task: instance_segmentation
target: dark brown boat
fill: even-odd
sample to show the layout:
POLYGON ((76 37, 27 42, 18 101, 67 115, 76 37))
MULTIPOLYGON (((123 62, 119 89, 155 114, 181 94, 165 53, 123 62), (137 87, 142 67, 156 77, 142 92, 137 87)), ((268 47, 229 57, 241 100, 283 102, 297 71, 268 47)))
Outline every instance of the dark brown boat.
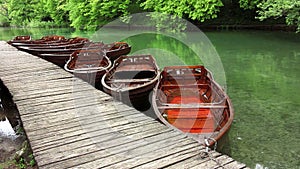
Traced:
POLYGON ((15 43, 12 45, 19 49, 26 48, 24 49, 31 48, 61 48, 69 46, 73 46, 77 44, 83 43, 87 43, 90 42, 88 38, 74 37, 76 38, 62 39, 64 40, 50 41, 52 40, 39 42, 29 43, 15 43))
POLYGON ((17 48, 21 50, 37 56, 55 64, 63 68, 65 64, 69 58, 72 53, 79 50, 95 49, 99 49, 99 51, 104 44, 101 42, 96 42, 98 43, 92 42, 88 42, 85 41, 76 43, 73 44, 53 46, 49 45, 48 47, 29 47, 17 48), (92 45, 93 47, 91 48, 88 46, 92 45))
POLYGON ((211 146, 223 136, 229 130, 233 120, 234 112, 230 99, 218 84, 214 81, 210 72, 204 66, 172 66, 170 67, 165 67, 161 73, 159 81, 154 90, 152 100, 153 108, 158 118, 166 125, 182 132, 201 143, 206 143, 207 146, 211 146))
POLYGON ((13 41, 28 41, 32 40, 31 36, 27 35, 20 35, 22 36, 18 36, 14 37, 13 41))
POLYGON ((107 44, 109 45, 104 45, 102 50, 106 53, 107 57, 112 61, 116 60, 119 56, 123 55, 127 55, 131 50, 131 46, 130 46, 125 42, 114 42, 116 43, 107 44))
POLYGON ((45 36, 40 39, 32 40, 31 36, 26 35, 24 36, 16 36, 14 39, 7 42, 8 43, 11 45, 16 47, 21 46, 35 46, 41 44, 46 44, 46 45, 50 43, 58 43, 68 41, 64 36, 54 35, 45 36))
POLYGON ((65 70, 72 73, 77 77, 82 79, 87 82, 93 85, 97 86, 101 85, 101 79, 104 73, 106 73, 108 70, 112 65, 111 61, 107 57, 104 52, 97 50, 79 50, 81 51, 76 51, 71 54, 71 56, 67 62, 64 67, 65 70))
POLYGON ((60 48, 61 49, 46 49, 42 52, 36 53, 38 52, 34 52, 34 54, 63 68, 66 62, 74 51, 81 50, 96 50, 103 51, 110 60, 112 61, 122 55, 126 55, 130 52, 131 48, 127 43, 122 42, 121 46, 118 42, 110 44, 105 44, 101 42, 94 42, 90 43, 86 43, 81 47, 76 48, 76 47, 64 49, 60 48))
POLYGON ((107 73, 103 75, 101 82, 103 87, 104 92, 108 93, 117 99, 127 104, 132 105, 139 104, 137 103, 149 104, 149 94, 152 90, 156 84, 159 76, 159 69, 153 56, 149 55, 137 55, 135 56, 122 56, 115 60, 113 66, 107 73))

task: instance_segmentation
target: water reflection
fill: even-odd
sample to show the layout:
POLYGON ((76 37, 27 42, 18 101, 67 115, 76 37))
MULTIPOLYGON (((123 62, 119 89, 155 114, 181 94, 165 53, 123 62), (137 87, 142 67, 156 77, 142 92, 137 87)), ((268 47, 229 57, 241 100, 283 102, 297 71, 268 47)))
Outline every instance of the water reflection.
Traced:
POLYGON ((2 101, 0 98, 0 137, 4 137, 15 138, 16 136, 16 134, 7 118, 4 113, 3 104, 2 106, 2 101))
POLYGON ((12 102, 10 95, 7 93, 3 84, 0 84, 0 138, 9 138, 14 140, 15 139, 18 137, 15 130, 20 123, 18 116, 18 114, 17 110, 15 106, 12 102))
POLYGON ((290 35, 289 33, 269 32, 231 32, 229 36, 219 33, 212 33, 213 41, 223 61, 227 77, 228 93, 232 100, 236 113, 235 120, 230 133, 231 156, 236 159, 244 162, 251 167, 255 167, 256 163, 272 168, 295 168, 300 165, 298 159, 300 150, 296 148, 300 138, 299 132, 294 131, 300 131, 299 123, 300 119, 299 109, 300 101, 299 85, 300 81, 300 69, 299 65, 300 61, 300 47, 299 49, 300 39, 299 35, 290 35), (286 37, 279 40, 279 37, 286 37), (221 39, 227 43, 222 43, 221 39), (294 36, 298 37, 297 41, 294 36))
POLYGON ((7 118, 6 116, 5 119, 1 121, 0 122, 0 137, 6 137, 10 138, 15 139, 17 136, 8 119, 7 118))

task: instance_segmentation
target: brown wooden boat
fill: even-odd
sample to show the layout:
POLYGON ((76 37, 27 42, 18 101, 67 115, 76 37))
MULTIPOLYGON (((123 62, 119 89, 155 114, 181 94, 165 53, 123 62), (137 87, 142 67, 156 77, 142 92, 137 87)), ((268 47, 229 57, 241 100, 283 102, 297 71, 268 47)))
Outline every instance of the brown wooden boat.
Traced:
POLYGON ((159 81, 154 90, 152 99, 152 103, 155 113, 162 123, 168 126, 184 133, 201 143, 206 143, 210 146, 220 139, 229 129, 233 120, 234 112, 230 99, 218 84, 214 81, 210 72, 204 66, 172 66, 170 67, 165 67, 161 73, 159 81))
POLYGON ((159 76, 159 69, 153 56, 149 55, 137 55, 133 56, 122 56, 115 60, 113 66, 107 73, 103 75, 101 82, 103 87, 104 92, 108 93, 117 99, 127 104, 132 105, 139 103, 149 104, 149 94, 152 90, 156 84, 159 76))
POLYGON ((114 43, 113 43, 106 45, 103 46, 102 49, 104 51, 111 61, 113 61, 120 57, 122 55, 127 55, 131 50, 131 46, 130 46, 125 42, 116 42, 114 43))
POLYGON ((21 50, 40 57, 59 66, 63 68, 65 64, 70 57, 70 55, 74 52, 80 50, 82 50, 93 49, 88 46, 92 44, 94 50, 95 49, 99 48, 100 50, 101 48, 104 44, 101 42, 92 42, 82 41, 84 42, 80 42, 72 44, 56 46, 52 46, 50 44, 49 47, 30 47, 18 48, 21 50))
POLYGON ((11 45, 16 47, 21 46, 33 46, 41 44, 58 43, 66 41, 69 41, 64 36, 54 35, 45 36, 40 39, 32 40, 31 36, 27 35, 23 36, 16 36, 14 39, 7 42, 8 43, 11 45))
POLYGON ((97 50, 79 50, 81 51, 76 51, 71 54, 71 56, 67 62, 64 67, 65 70, 72 73, 77 77, 78 77, 91 84, 97 86, 101 85, 101 78, 108 70, 112 65, 111 61, 107 57, 104 52, 97 50))
POLYGON ((28 41, 32 40, 31 36, 29 35, 23 35, 19 36, 14 37, 14 39, 12 40, 17 41, 28 41))
MULTIPOLYGON (((131 48, 127 43, 122 42, 121 46, 118 42, 117 42, 110 44, 105 44, 101 42, 93 42, 89 43, 90 42, 86 43, 81 47, 72 47, 65 49, 61 48, 55 49, 46 49, 42 52, 36 53, 38 52, 34 52, 32 53, 36 55, 59 66, 63 68, 66 62, 69 58, 72 53, 78 50, 98 50, 104 52, 108 58, 112 61, 122 55, 126 55, 130 52, 131 48)), ((37 51, 39 50, 34 50, 37 51)))

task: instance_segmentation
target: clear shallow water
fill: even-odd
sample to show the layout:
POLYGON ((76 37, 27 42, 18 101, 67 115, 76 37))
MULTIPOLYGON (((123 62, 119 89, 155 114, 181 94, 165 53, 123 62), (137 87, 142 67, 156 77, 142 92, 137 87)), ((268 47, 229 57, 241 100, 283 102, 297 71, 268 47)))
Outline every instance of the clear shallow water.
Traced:
MULTIPOLYGON (((300 116, 299 112, 300 100, 300 92, 299 88, 300 80, 300 35, 284 32, 252 31, 225 31, 223 32, 206 32, 206 34, 216 49, 222 61, 225 70, 227 83, 227 92, 233 103, 235 111, 235 119, 229 134, 229 143, 225 150, 233 158, 246 164, 253 169, 258 164, 271 169, 287 169, 300 168, 300 150, 299 146, 300 136, 300 116)), ((167 37, 160 35, 144 34, 131 37, 126 39, 132 46, 132 53, 143 53, 151 52, 156 58, 160 67, 177 64, 201 64, 202 62, 194 53, 183 44, 167 37), (144 48, 153 49, 155 50, 148 50, 144 48), (179 56, 174 59, 174 55, 179 56)), ((68 37, 80 36, 92 38, 95 40, 107 39, 115 34, 113 30, 97 36, 93 36, 94 32, 73 32, 68 29, 14 29, 0 28, 0 40, 9 40, 17 35, 31 34, 35 39, 50 34, 55 34, 64 35, 68 37)), ((198 39, 190 39, 196 43, 198 39)))

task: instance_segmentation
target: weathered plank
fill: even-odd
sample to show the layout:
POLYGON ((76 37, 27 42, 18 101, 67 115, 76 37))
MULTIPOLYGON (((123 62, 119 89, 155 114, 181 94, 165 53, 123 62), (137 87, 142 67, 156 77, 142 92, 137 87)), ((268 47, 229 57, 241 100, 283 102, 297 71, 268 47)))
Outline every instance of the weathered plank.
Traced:
MULTIPOLYGON (((187 169, 191 168, 202 163, 204 163, 210 160, 209 158, 203 158, 200 154, 199 156, 200 152, 199 154, 190 158, 179 161, 168 166, 163 167, 169 169, 179 169, 177 168, 187 169)), ((221 154, 217 152, 214 151, 210 153, 210 155, 213 159, 214 158, 221 156, 221 154)))

